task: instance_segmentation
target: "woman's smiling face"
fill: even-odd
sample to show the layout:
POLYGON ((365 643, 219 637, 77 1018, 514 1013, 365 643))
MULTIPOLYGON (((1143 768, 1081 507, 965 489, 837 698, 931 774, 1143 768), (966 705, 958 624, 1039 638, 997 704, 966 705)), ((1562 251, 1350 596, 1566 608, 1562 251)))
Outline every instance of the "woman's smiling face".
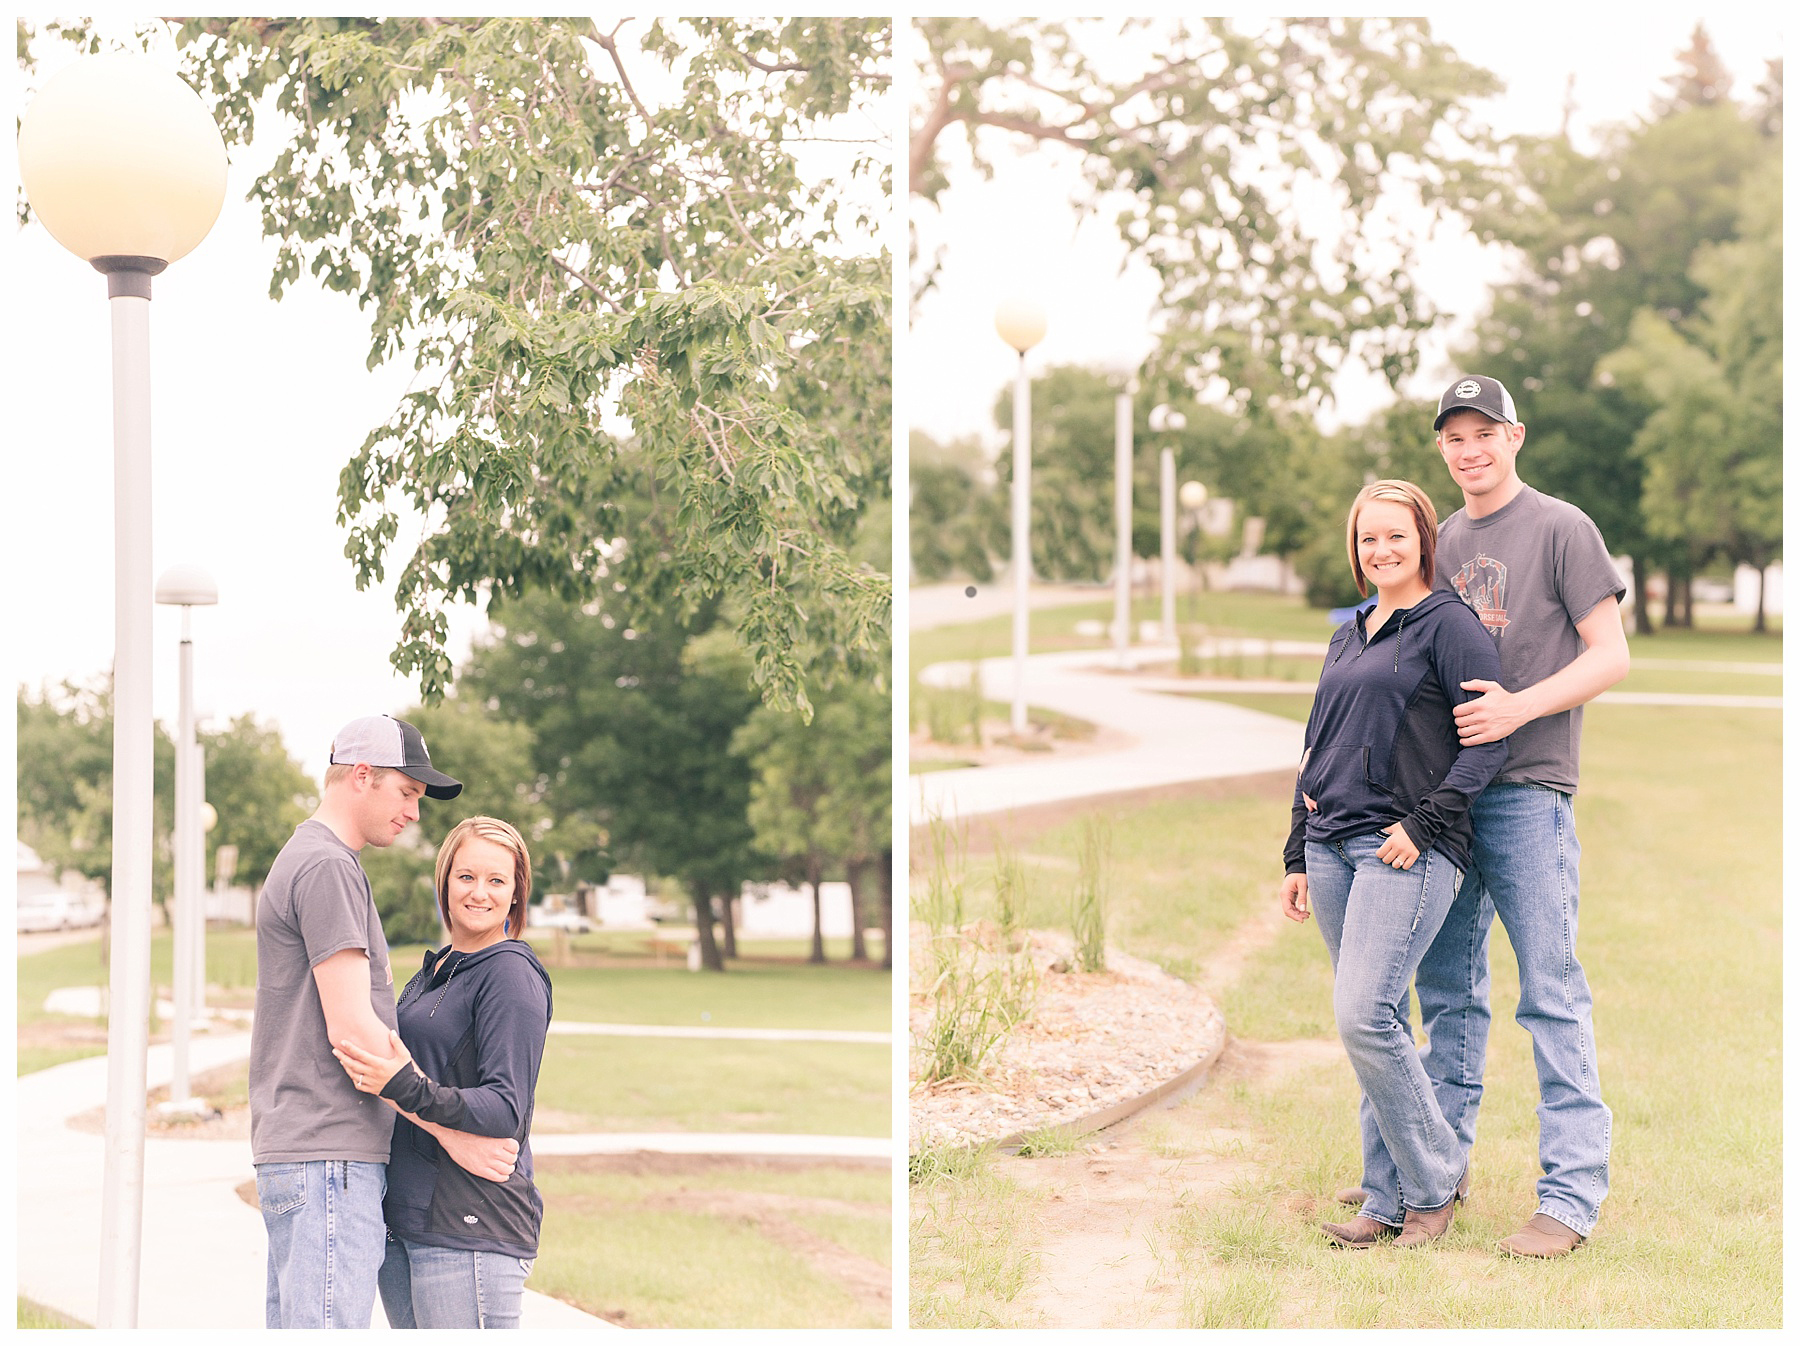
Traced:
POLYGON ((1373 589, 1384 594, 1403 591, 1421 582, 1420 570, 1421 554, 1417 521, 1410 507, 1393 501, 1369 500, 1358 512, 1356 531, 1358 561, 1364 576, 1373 589))
POLYGON ((466 951, 496 943, 506 938, 506 921, 513 902, 515 887, 515 858, 508 848, 479 836, 470 836, 461 843, 448 875, 448 911, 453 947, 466 951))

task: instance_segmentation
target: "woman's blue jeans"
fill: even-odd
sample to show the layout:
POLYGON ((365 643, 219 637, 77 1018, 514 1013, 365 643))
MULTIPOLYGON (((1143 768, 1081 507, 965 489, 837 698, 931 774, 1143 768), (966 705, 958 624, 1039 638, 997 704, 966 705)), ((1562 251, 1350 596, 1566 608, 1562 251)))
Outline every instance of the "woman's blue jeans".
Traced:
POLYGON ((523 1289, 533 1261, 499 1253, 452 1249, 405 1242, 390 1231, 387 1235, 386 1255, 379 1272, 379 1290, 391 1328, 464 1328, 517 1329, 520 1325, 523 1289))
MULTIPOLYGON (((1608 1188, 1612 1115, 1600 1095, 1591 993, 1575 948, 1578 927, 1580 851, 1571 796, 1556 790, 1523 784, 1498 784, 1486 788, 1473 803, 1474 862, 1437 938, 1417 969, 1417 991, 1428 1044, 1423 1060, 1441 1106, 1466 1155, 1474 1142, 1490 1024, 1489 934, 1497 912, 1517 956, 1521 990, 1515 1018, 1531 1035, 1539 1088, 1540 1178, 1537 1184, 1537 1209, 1587 1237, 1593 1230, 1608 1188)), ((1365 1189, 1393 1185, 1395 1170, 1379 1135, 1365 1127, 1365 1189)))
POLYGON ((1361 1213, 1389 1225, 1402 1225, 1405 1210, 1436 1211, 1451 1201, 1465 1163, 1459 1140, 1440 1109, 1411 1034, 1407 1009, 1408 990, 1420 960, 1433 942, 1463 880, 1453 863, 1435 849, 1423 853, 1410 869, 1396 869, 1375 857, 1385 838, 1376 832, 1328 844, 1308 842, 1306 849, 1307 896, 1330 953, 1334 971, 1333 1005, 1340 1035, 1362 1090, 1360 1111, 1364 1132, 1375 1129, 1392 1159, 1393 1182, 1369 1190, 1361 1213))

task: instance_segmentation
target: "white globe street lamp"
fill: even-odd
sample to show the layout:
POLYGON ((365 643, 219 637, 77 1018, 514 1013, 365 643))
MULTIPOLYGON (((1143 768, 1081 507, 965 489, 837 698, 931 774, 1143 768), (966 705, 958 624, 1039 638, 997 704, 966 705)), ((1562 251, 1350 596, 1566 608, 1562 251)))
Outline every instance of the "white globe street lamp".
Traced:
POLYGON ((195 1112, 189 1093, 189 1051, 192 1026, 201 1009, 196 1003, 196 986, 204 986, 203 975, 195 976, 195 959, 204 960, 204 924, 203 895, 205 845, 202 824, 201 751, 197 742, 193 690, 192 607, 218 603, 217 587, 209 574, 195 566, 178 566, 165 571, 156 584, 155 602, 181 607, 179 728, 175 755, 174 897, 172 922, 174 1013, 172 1025, 172 1072, 167 1112, 195 1112))
POLYGON ((25 112, 17 142, 20 177, 33 213, 57 241, 107 276, 112 313, 115 464, 115 711, 111 968, 107 1100, 102 1200, 100 1285, 96 1327, 136 1326, 141 1238, 153 831, 153 762, 148 314, 152 277, 200 244, 214 223, 224 200, 227 164, 223 140, 200 97, 168 70, 144 55, 109 55, 79 59, 48 80, 25 112))
POLYGON ((1030 572, 1030 399, 1025 354, 1045 336, 1048 321, 1040 304, 1025 296, 1003 300, 996 310, 995 327, 1002 340, 1018 352, 1020 358, 1014 384, 1013 425, 1012 557, 1014 589, 1013 641, 1014 670, 1011 727, 1016 738, 1026 733, 1025 664, 1028 647, 1028 615, 1030 572))

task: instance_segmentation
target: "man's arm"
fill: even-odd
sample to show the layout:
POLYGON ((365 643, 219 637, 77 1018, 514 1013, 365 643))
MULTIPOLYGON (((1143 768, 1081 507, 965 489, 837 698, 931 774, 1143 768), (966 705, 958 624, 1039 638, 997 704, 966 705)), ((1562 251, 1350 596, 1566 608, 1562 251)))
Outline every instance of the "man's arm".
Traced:
POLYGON ((1454 708, 1459 738, 1464 747, 1498 741, 1530 721, 1581 706, 1624 678, 1630 670, 1630 655, 1617 599, 1609 594, 1576 626, 1587 648, 1564 668, 1528 688, 1510 693, 1493 681, 1475 680, 1461 682, 1461 688, 1485 693, 1454 708))
POLYGON ((376 1016, 372 1005, 370 966, 366 950, 347 947, 327 957, 312 968, 320 997, 330 1044, 336 1045, 348 1040, 367 1051, 381 1051, 387 1049, 389 1028, 376 1016))

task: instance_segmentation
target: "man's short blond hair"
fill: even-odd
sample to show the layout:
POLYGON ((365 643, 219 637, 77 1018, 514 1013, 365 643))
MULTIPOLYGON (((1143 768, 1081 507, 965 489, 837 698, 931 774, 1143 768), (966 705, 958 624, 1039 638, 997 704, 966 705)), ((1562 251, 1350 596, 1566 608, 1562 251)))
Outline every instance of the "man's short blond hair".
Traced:
MULTIPOLYGON (((347 779, 357 764, 351 763, 333 763, 328 766, 323 778, 323 788, 327 790, 347 779)), ((397 769, 389 767, 371 767, 371 783, 378 783, 388 774, 397 769)))

